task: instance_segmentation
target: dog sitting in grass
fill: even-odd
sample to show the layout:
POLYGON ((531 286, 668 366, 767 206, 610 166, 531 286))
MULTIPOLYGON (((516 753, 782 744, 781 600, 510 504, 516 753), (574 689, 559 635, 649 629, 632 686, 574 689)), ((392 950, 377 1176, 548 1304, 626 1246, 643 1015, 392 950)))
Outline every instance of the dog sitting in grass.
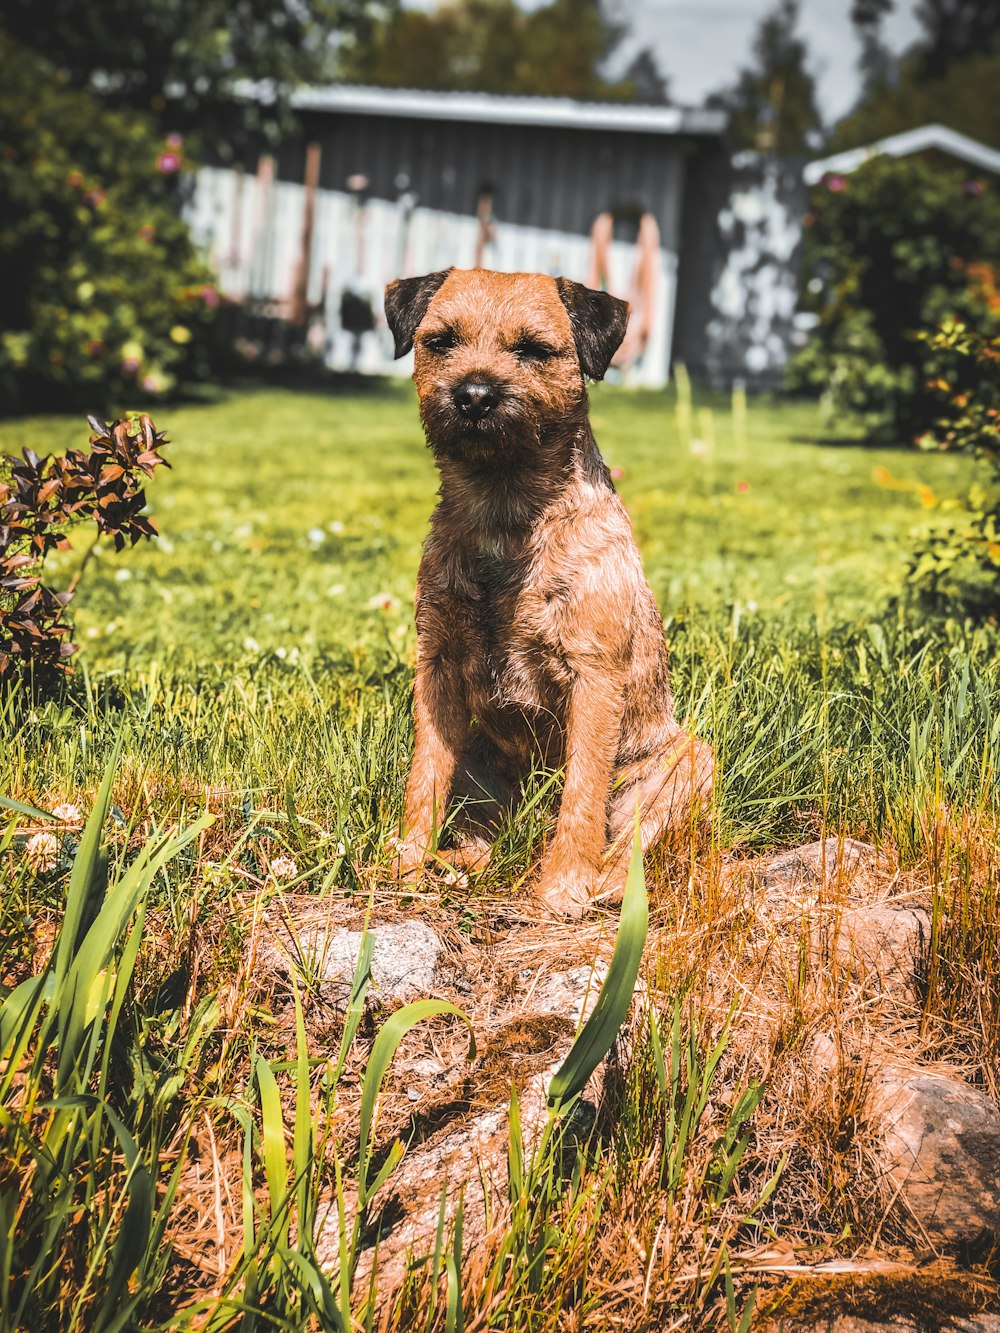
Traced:
POLYGON ((644 576, 629 520, 590 429, 585 378, 602 379, 627 329, 627 303, 561 277, 452 269, 388 284, 384 307, 398 357, 415 348, 415 376, 424 431, 441 477, 440 498, 422 555, 416 597, 415 749, 407 786, 397 869, 410 878, 435 854, 450 802, 462 803, 452 826, 461 841, 444 859, 476 867, 486 864, 492 834, 536 765, 565 770, 555 832, 545 848, 536 888, 543 903, 555 913, 579 917, 595 898, 615 900, 623 889, 638 807, 644 849, 689 819, 694 805, 712 787, 711 749, 680 730, 674 719, 662 618, 644 576))

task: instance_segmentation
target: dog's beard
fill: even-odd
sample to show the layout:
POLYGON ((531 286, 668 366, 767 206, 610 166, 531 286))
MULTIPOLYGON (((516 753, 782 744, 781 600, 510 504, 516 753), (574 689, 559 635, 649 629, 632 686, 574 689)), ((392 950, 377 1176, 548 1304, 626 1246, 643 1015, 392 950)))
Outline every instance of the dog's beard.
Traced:
POLYGON ((488 415, 477 421, 464 416, 454 404, 450 389, 442 389, 426 396, 420 403, 420 413, 429 447, 437 458, 484 467, 509 467, 514 463, 528 460, 537 450, 540 438, 537 416, 524 402, 513 396, 505 396, 488 415))

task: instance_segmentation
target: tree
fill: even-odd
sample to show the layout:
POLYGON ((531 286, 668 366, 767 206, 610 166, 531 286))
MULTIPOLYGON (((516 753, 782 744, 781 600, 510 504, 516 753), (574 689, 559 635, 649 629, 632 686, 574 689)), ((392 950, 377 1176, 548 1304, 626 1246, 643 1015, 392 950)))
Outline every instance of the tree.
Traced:
POLYGON ((600 70, 625 33, 607 17, 598 0, 555 0, 527 12, 513 0, 448 0, 434 10, 396 8, 373 30, 368 41, 345 53, 345 70, 351 79, 380 86, 606 99, 632 99, 640 89, 664 96, 662 79, 654 86, 655 63, 649 55, 619 82, 608 81, 600 70))
POLYGON ((881 43, 880 30, 882 19, 893 10, 895 0, 855 0, 851 14, 861 47, 863 90, 857 107, 835 128, 829 144, 832 150, 850 148, 930 123, 944 121, 949 127, 1000 148, 1000 103, 995 94, 1000 82, 1000 0, 923 0, 915 11, 924 31, 901 61, 894 61, 881 43))
POLYGON ((330 77, 336 48, 362 35, 370 16, 370 0, 94 0, 5 0, 2 25, 10 35, 42 53, 77 86, 99 93, 110 102, 161 114, 169 104, 204 118, 240 79, 267 80, 278 94, 297 83, 330 77))
POLYGON ((883 42, 881 29, 883 21, 894 9, 894 0, 853 0, 851 11, 851 20, 856 30, 861 47, 859 66, 862 78, 862 88, 866 94, 889 83, 894 62, 890 52, 883 42))
POLYGON ((734 85, 710 97, 708 104, 725 108, 730 113, 730 134, 735 146, 782 153, 808 152, 813 148, 821 130, 821 119, 817 105, 815 80, 807 65, 808 53, 805 41, 795 33, 799 16, 799 0, 780 0, 762 20, 753 42, 754 64, 740 72, 734 85))
POLYGON ((924 34, 917 42, 915 52, 918 79, 925 82, 941 79, 957 66, 974 57, 989 54, 1000 55, 1000 0, 921 0, 915 12, 924 29, 924 34))
POLYGON ((643 48, 631 60, 624 71, 622 80, 633 88, 635 100, 646 105, 666 105, 670 99, 668 82, 662 73, 652 51, 648 48, 643 48))

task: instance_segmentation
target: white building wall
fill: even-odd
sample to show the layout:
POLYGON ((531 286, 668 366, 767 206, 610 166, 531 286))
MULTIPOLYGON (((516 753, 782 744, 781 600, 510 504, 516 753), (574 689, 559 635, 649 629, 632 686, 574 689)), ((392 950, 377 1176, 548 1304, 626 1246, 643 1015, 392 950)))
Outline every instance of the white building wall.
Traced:
MULTIPOLYGON (((405 198, 397 203, 374 199, 362 205, 348 192, 317 190, 308 300, 315 303, 321 299, 324 271, 327 275, 324 317, 312 335, 321 340, 325 362, 333 370, 355 369, 363 373, 408 375, 412 358, 392 361, 392 341, 381 310, 384 285, 397 276, 412 275, 452 266, 473 267, 476 257, 478 223, 474 217, 410 207, 405 198), (369 299, 377 321, 373 332, 362 335, 359 345, 340 325, 341 297, 346 287, 369 299)), ((218 272, 223 293, 231 298, 282 301, 291 297, 300 252, 306 193, 302 185, 249 176, 231 169, 202 168, 187 215, 196 241, 206 249, 218 272)), ((496 239, 485 248, 484 265, 502 271, 535 271, 586 281, 591 251, 590 237, 500 222, 496 223, 496 239)), ((657 387, 666 384, 676 292, 677 255, 661 247, 655 317, 643 355, 622 376, 627 384, 657 387)), ((627 295, 637 256, 632 245, 614 241, 609 263, 617 295, 627 295)))

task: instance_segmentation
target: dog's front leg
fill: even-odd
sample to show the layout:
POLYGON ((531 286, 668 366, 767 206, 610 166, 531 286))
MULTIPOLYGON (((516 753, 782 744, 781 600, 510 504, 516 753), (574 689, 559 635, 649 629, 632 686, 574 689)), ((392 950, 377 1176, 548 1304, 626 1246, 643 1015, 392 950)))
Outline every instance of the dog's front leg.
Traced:
POLYGON ((580 916, 586 911, 600 873, 606 835, 606 815, 620 731, 620 691, 607 675, 594 670, 578 676, 571 688, 567 711, 565 780, 555 834, 544 855, 537 892, 551 910, 570 916, 580 916))
POLYGON ((457 662, 440 654, 423 654, 418 651, 414 703, 415 749, 406 789, 403 835, 397 868, 402 876, 417 873, 428 855, 436 849, 436 840, 443 822, 460 754, 468 735, 470 714, 457 662))

